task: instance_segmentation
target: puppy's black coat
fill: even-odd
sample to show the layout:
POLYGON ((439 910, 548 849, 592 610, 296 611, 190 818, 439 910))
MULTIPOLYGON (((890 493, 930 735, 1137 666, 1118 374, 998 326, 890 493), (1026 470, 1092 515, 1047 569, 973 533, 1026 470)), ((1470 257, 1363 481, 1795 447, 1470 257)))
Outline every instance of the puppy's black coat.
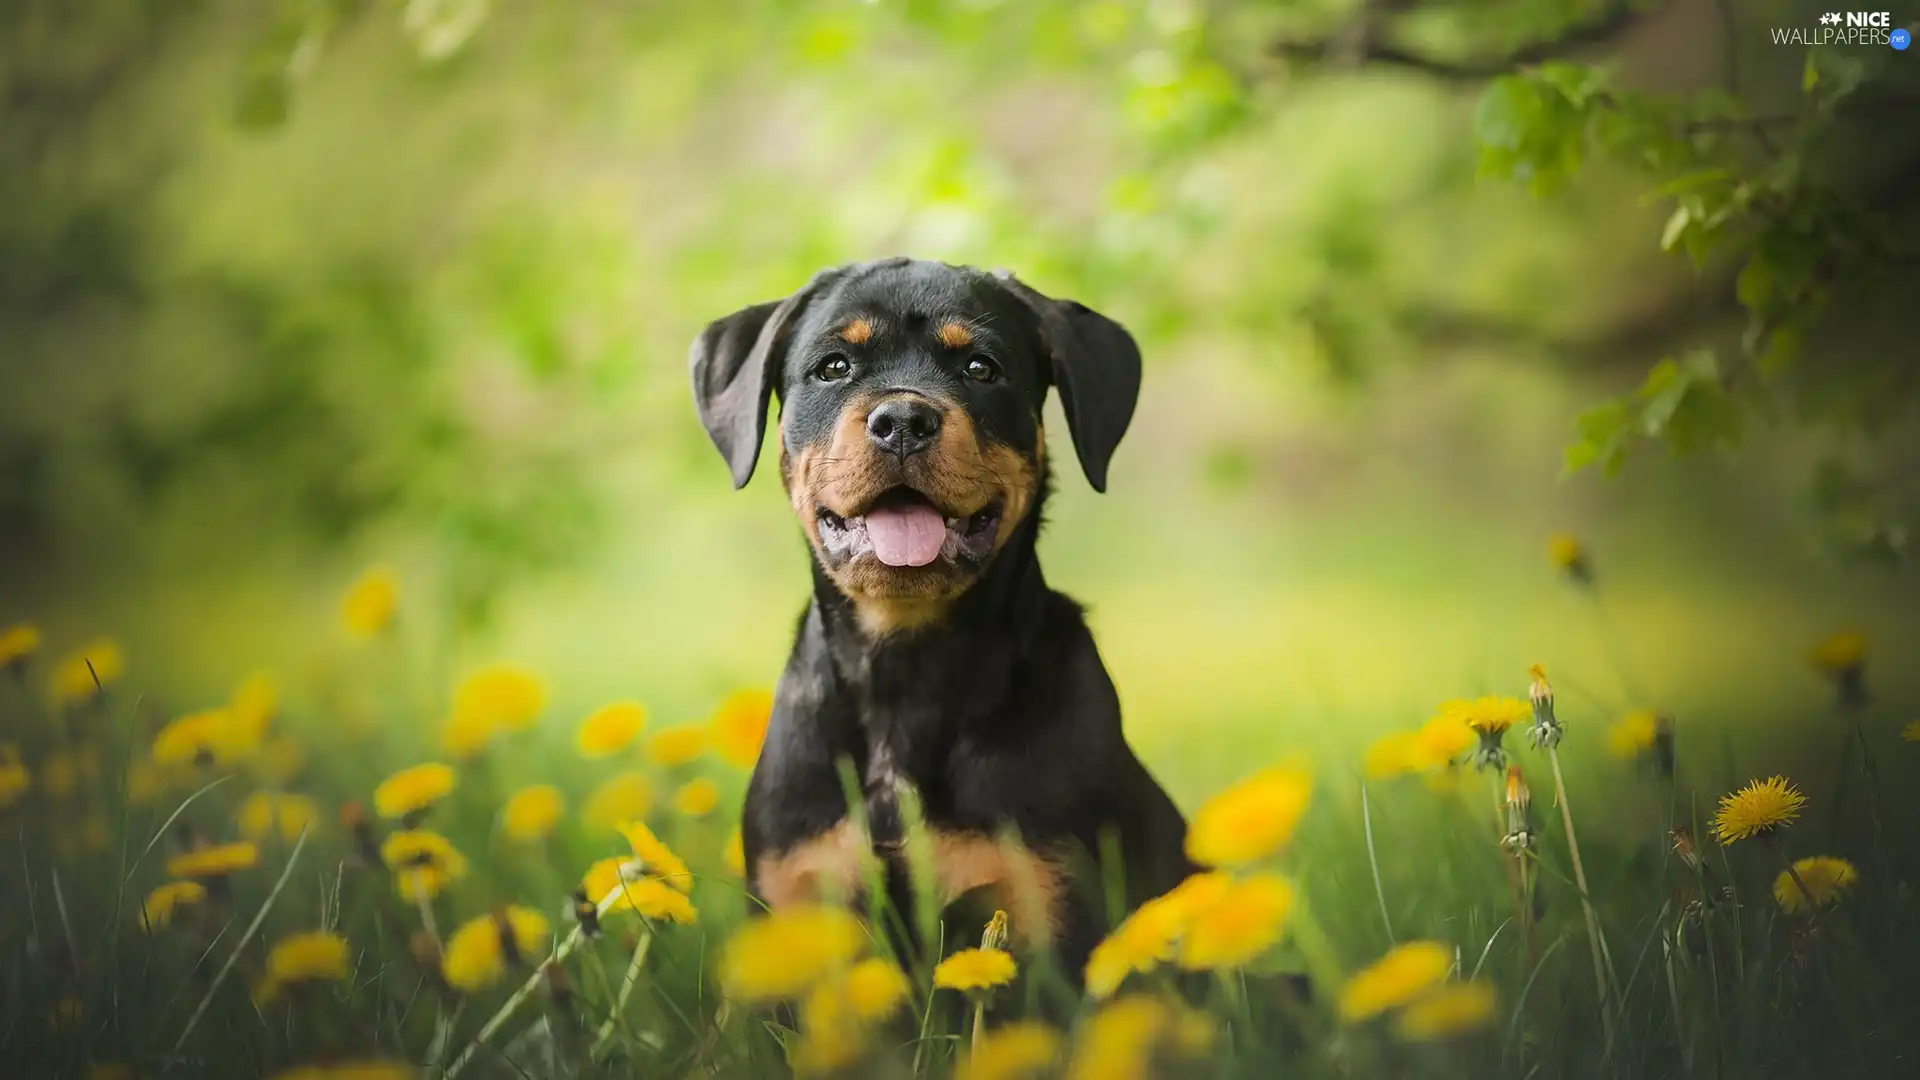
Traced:
POLYGON ((711 324, 691 349, 698 413, 740 487, 754 472, 771 395, 779 395, 780 473, 812 552, 814 595, 802 618, 745 804, 743 834, 750 889, 770 907, 859 892, 869 852, 883 858, 893 901, 908 904, 901 809, 910 794, 925 816, 940 903, 973 893, 1012 915, 1017 942, 1054 947, 1063 972, 1077 981, 1089 951, 1120 913, 1105 910, 1103 853, 1122 858, 1127 904, 1165 891, 1189 873, 1181 814, 1124 742, 1115 691, 1076 603, 1047 587, 1034 550, 1050 476, 1040 412, 1048 390, 1057 386, 1084 475, 1103 491, 1109 459, 1130 421, 1139 385, 1139 352, 1124 328, 1079 304, 1048 299, 1008 276, 901 258, 825 271, 788 299, 755 305, 711 324), (850 816, 839 761, 849 762, 862 794, 866 829, 850 816))

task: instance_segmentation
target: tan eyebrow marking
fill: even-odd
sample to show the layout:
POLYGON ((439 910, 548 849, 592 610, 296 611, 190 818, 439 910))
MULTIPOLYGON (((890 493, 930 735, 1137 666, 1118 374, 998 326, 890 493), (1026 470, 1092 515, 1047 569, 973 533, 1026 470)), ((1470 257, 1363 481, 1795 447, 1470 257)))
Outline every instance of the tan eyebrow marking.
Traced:
POLYGON ((944 345, 951 348, 960 348, 971 344, 974 339, 971 329, 964 323, 957 321, 950 321, 940 326, 937 332, 938 340, 944 345))
POLYGON ((870 320, 864 317, 857 317, 849 322, 840 330, 839 335, 847 344, 858 345, 865 344, 872 338, 874 329, 870 320))

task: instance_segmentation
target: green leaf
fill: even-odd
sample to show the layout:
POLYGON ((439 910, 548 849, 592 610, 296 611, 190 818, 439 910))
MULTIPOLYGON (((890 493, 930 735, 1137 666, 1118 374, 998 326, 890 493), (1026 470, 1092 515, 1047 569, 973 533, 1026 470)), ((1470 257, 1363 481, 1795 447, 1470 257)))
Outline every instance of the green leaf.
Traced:
POLYGON ((1575 421, 1575 439, 1564 451, 1564 474, 1571 474, 1590 466, 1598 466, 1606 476, 1618 473, 1633 433, 1634 415, 1629 403, 1617 398, 1608 400, 1582 413, 1575 421))
POLYGON ((1663 229, 1660 245, 1663 251, 1672 251, 1692 222, 1692 215, 1685 204, 1676 207, 1663 229))
POLYGON ((1790 366, 1799 358, 1804 348, 1804 335, 1798 326, 1790 324, 1774 328, 1767 336, 1763 347, 1756 356, 1756 364, 1763 376, 1770 376, 1790 366))
POLYGON ((1662 184, 1656 189, 1660 196, 1677 197, 1729 186, 1733 179, 1732 173, 1724 168, 1709 168, 1689 172, 1662 184))
POLYGON ((1717 356, 1712 350, 1704 349, 1692 352, 1679 361, 1665 359, 1656 364, 1637 393, 1642 403, 1641 428, 1648 437, 1664 440, 1675 455, 1687 455, 1711 448, 1730 449, 1738 443, 1744 428, 1744 411, 1727 392, 1720 374, 1717 356))
POLYGON ((1808 49, 1803 66, 1801 85, 1803 94, 1812 92, 1819 85, 1820 77, 1814 49, 1808 49))

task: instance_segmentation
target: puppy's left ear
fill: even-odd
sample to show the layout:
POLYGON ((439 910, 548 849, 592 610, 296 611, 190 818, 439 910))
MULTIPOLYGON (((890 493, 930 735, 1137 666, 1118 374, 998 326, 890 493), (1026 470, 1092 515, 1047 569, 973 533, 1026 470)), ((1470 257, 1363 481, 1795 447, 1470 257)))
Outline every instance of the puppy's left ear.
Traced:
POLYGON ((743 488, 753 474, 764 434, 768 407, 790 332, 810 302, 839 271, 817 273, 800 291, 783 300, 756 304, 709 324, 691 346, 689 361, 697 411, 708 435, 729 467, 735 489, 743 488))
POLYGON ((1058 301, 1043 296, 1003 271, 995 275, 1036 315, 1042 339, 1050 355, 1053 379, 1058 386, 1072 439, 1085 476, 1096 491, 1105 492, 1108 463, 1128 427, 1136 405, 1141 381, 1141 356, 1132 336, 1118 323, 1074 301, 1058 301))

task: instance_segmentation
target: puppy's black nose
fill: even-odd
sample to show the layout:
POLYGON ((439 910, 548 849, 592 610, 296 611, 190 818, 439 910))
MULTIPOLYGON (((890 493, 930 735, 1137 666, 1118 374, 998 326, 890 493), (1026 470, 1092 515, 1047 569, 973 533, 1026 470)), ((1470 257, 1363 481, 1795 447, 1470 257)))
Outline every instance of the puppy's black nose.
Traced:
POLYGON ((910 397, 896 397, 883 402, 870 412, 867 422, 868 436, 882 449, 900 458, 923 452, 932 445, 941 425, 940 412, 924 400, 910 397))

